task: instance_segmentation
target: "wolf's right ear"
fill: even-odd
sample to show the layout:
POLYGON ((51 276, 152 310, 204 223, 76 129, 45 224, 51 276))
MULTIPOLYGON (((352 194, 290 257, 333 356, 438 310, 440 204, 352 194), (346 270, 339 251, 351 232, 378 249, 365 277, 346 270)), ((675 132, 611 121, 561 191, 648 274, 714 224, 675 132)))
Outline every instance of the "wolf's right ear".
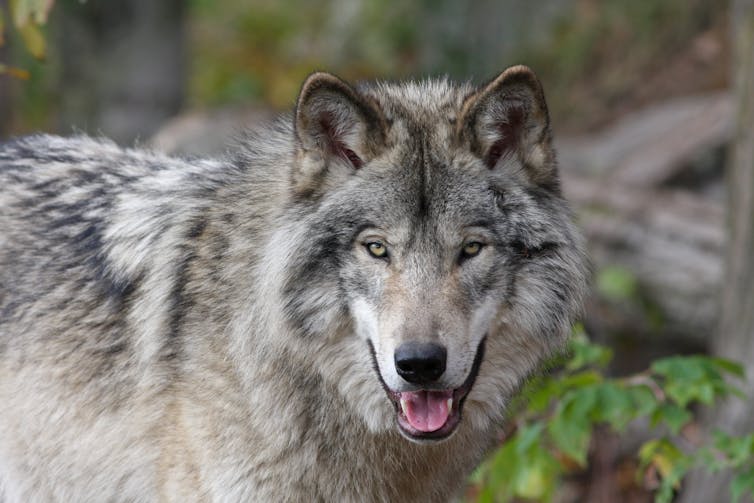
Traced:
POLYGON ((555 156, 552 144, 549 116, 541 84, 535 75, 528 67, 520 65, 506 69, 496 78, 465 100, 458 125, 460 137, 491 170, 510 157, 518 158, 531 181, 542 186, 557 186, 557 178, 555 156))
POLYGON ((297 188, 304 191, 312 189, 320 178, 324 176, 333 163, 347 166, 352 169, 357 169, 378 154, 384 145, 386 132, 385 120, 379 106, 372 100, 363 96, 342 80, 331 74, 320 72, 310 75, 303 85, 297 101, 294 126, 298 145, 299 164, 294 175, 294 182, 297 188))

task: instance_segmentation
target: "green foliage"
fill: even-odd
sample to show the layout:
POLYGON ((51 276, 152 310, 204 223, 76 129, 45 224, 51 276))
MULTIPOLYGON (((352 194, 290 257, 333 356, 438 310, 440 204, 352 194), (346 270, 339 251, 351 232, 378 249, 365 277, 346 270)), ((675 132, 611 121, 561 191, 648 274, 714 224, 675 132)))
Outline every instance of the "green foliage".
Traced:
POLYGON ((596 278, 596 286, 600 294, 613 301, 621 301, 633 298, 638 294, 638 286, 636 278, 632 272, 624 268, 615 266, 611 266, 600 270, 596 278))
MULTIPOLYGON (((55 0, 10 0, 8 6, 9 13, 13 25, 18 32, 28 52, 38 60, 44 60, 46 52, 46 42, 41 27, 46 24, 49 12, 55 0)), ((0 75, 5 74, 24 79, 29 79, 28 71, 0 63, 0 75)), ((0 7, 0 48, 5 44, 5 13, 0 7)))
POLYGON ((191 9, 189 32, 193 49, 190 85, 190 95, 194 105, 216 105, 222 103, 247 102, 254 99, 285 109, 294 101, 303 79, 316 68, 334 71, 345 78, 354 79, 404 75, 416 69, 411 53, 417 33, 416 25, 410 21, 416 17, 420 6, 414 3, 392 3, 388 9, 382 0, 361 0, 357 2, 342 2, 329 0, 293 1, 257 0, 253 2, 234 0, 223 2, 222 8, 207 0, 194 0, 189 4, 191 9))
POLYGON ((477 470, 472 479, 477 500, 486 502, 509 501, 515 498, 550 501, 563 476, 586 467, 592 435, 596 426, 605 425, 617 432, 623 431, 632 420, 647 418, 661 434, 643 445, 638 454, 641 470, 654 473, 660 480, 654 500, 659 503, 670 502, 682 479, 691 468, 701 466, 711 470, 732 469, 737 471, 730 488, 735 500, 744 494, 754 494, 754 434, 742 438, 715 431, 712 442, 692 450, 680 448, 678 434, 694 418, 692 405, 711 405, 720 398, 741 394, 726 378, 743 378, 742 367, 724 359, 701 356, 676 356, 657 360, 645 372, 621 378, 607 378, 602 371, 612 356, 610 350, 589 342, 579 326, 570 344, 569 358, 559 364, 559 370, 533 380, 527 385, 520 399, 514 404, 514 430, 497 452, 477 470))
POLYGON ((546 38, 518 49, 518 60, 527 62, 538 74, 547 87, 549 104, 556 124, 584 128, 585 119, 590 120, 610 118, 610 109, 625 103, 645 90, 648 76, 659 71, 700 32, 709 29, 726 14, 720 3, 701 0, 627 1, 621 0, 586 0, 577 3, 576 8, 567 10, 553 25, 546 38), (662 28, 673 25, 672 31, 662 28))

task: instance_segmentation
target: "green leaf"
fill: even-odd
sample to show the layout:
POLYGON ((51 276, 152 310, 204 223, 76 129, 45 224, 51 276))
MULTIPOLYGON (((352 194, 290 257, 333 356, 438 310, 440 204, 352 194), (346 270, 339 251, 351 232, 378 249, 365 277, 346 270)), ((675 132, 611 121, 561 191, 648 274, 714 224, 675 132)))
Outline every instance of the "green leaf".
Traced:
POLYGON ((566 364, 566 369, 570 371, 575 371, 593 365, 600 367, 606 366, 612 358, 612 350, 600 345, 591 343, 584 334, 580 336, 576 335, 571 340, 569 346, 571 357, 566 364))
POLYGON ((711 405, 714 403, 715 395, 715 387, 710 383, 701 383, 696 390, 696 398, 702 403, 706 405, 711 405))
POLYGON ((713 439, 714 447, 726 456, 728 465, 735 467, 740 466, 748 462, 754 455, 754 433, 741 437, 733 436, 719 430, 716 430, 713 434, 713 439))
POLYGON ((751 466, 746 470, 736 475, 732 480, 730 485, 732 500, 733 503, 737 503, 740 498, 745 494, 748 494, 754 497, 754 466, 751 466))
POLYGON ((538 423, 524 427, 518 430, 517 435, 518 442, 517 443, 517 451, 523 455, 532 448, 535 444, 541 440, 541 433, 544 428, 543 423, 538 423))
POLYGON ((500 496, 511 495, 510 482, 513 478, 518 467, 517 461, 520 457, 516 454, 518 438, 514 435, 497 451, 489 464, 489 469, 485 470, 486 478, 486 482, 485 487, 489 488, 492 493, 500 496))
POLYGON ((673 434, 678 434, 681 428, 691 420, 692 416, 687 410, 676 405, 667 403, 659 406, 654 412, 651 419, 653 426, 661 422, 665 423, 673 434))
POLYGON ((677 356, 655 361, 651 367, 652 371, 664 381, 659 383, 669 398, 681 407, 686 407, 690 402, 697 401, 710 405, 717 398, 731 394, 739 394, 738 390, 726 382, 723 373, 733 373, 735 376, 739 369, 733 364, 724 360, 719 361, 705 356, 677 356))
POLYGON ((535 415, 544 412, 552 401, 560 396, 562 387, 558 381, 550 378, 542 378, 528 384, 522 393, 528 400, 527 408, 528 412, 535 415))
POLYGON ((560 466, 543 444, 544 435, 542 435, 544 424, 540 422, 532 425, 524 425, 497 451, 489 463, 483 468, 486 478, 484 487, 488 488, 490 492, 495 498, 506 501, 515 496, 540 499, 548 499, 555 488, 557 479, 561 471, 560 466))
POLYGON ((634 418, 649 416, 655 411, 658 406, 658 402, 657 398, 650 388, 645 384, 628 387, 628 391, 635 408, 634 418))
POLYGON ((698 387, 688 382, 680 382, 669 380, 665 385, 664 390, 668 397, 678 405, 681 407, 687 407, 685 406, 700 395, 698 387))
POLYGON ((597 406, 594 410, 593 417, 594 421, 609 423, 615 430, 622 431, 630 421, 635 418, 636 408, 633 398, 630 392, 614 381, 608 381, 597 387, 597 406))
POLYGON ((477 496, 476 503, 494 503, 494 495, 492 490, 488 487, 484 487, 477 496))
POLYGON ((557 448, 574 460, 581 466, 586 466, 586 456, 591 435, 592 424, 590 420, 590 416, 597 400, 597 391, 593 386, 572 392, 563 399, 548 426, 548 431, 557 448))
POLYGON ((655 503, 672 503, 673 497, 673 490, 672 486, 662 483, 655 495, 655 500, 654 498, 655 503))
POLYGON ((727 359, 719 357, 710 357, 709 360, 721 370, 727 373, 740 378, 745 378, 745 373, 744 368, 742 365, 727 359))
POLYGON ((559 387, 564 392, 585 387, 602 382, 603 378, 600 373, 593 371, 585 371, 566 376, 559 381, 559 387))
POLYGON ((651 364, 652 371, 665 377, 685 381, 697 381, 706 377, 704 366, 701 358, 697 356, 675 356, 657 360, 651 364))

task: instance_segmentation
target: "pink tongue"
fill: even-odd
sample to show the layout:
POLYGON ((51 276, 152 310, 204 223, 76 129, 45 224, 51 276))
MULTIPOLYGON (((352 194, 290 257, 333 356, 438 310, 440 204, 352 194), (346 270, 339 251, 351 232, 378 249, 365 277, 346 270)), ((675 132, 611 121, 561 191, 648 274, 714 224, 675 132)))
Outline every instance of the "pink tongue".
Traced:
POLYGON ((446 423, 450 413, 447 403, 448 399, 452 398, 452 390, 440 391, 427 391, 424 390, 415 392, 401 392, 401 399, 406 400, 405 415, 410 425, 417 430, 423 432, 430 432, 438 430, 446 423))

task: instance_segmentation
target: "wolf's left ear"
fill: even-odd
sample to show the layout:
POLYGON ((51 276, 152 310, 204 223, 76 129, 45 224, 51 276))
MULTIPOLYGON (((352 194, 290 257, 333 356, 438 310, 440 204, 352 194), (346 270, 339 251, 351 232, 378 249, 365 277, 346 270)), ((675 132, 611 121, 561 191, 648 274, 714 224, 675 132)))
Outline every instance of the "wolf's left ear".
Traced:
POLYGON ((384 145, 386 131, 385 120, 379 106, 372 100, 360 94, 354 89, 336 76, 322 72, 312 74, 304 83, 297 100, 295 116, 295 130, 300 158, 300 162, 297 185, 310 183, 324 174, 333 163, 357 169, 379 153, 384 145))
POLYGON ((527 66, 515 66, 507 69, 491 82, 466 99, 458 125, 461 138, 466 141, 472 152, 483 160, 491 170, 511 156, 517 156, 532 182, 545 186, 557 185, 556 163, 551 137, 549 116, 541 84, 533 72, 527 66))

